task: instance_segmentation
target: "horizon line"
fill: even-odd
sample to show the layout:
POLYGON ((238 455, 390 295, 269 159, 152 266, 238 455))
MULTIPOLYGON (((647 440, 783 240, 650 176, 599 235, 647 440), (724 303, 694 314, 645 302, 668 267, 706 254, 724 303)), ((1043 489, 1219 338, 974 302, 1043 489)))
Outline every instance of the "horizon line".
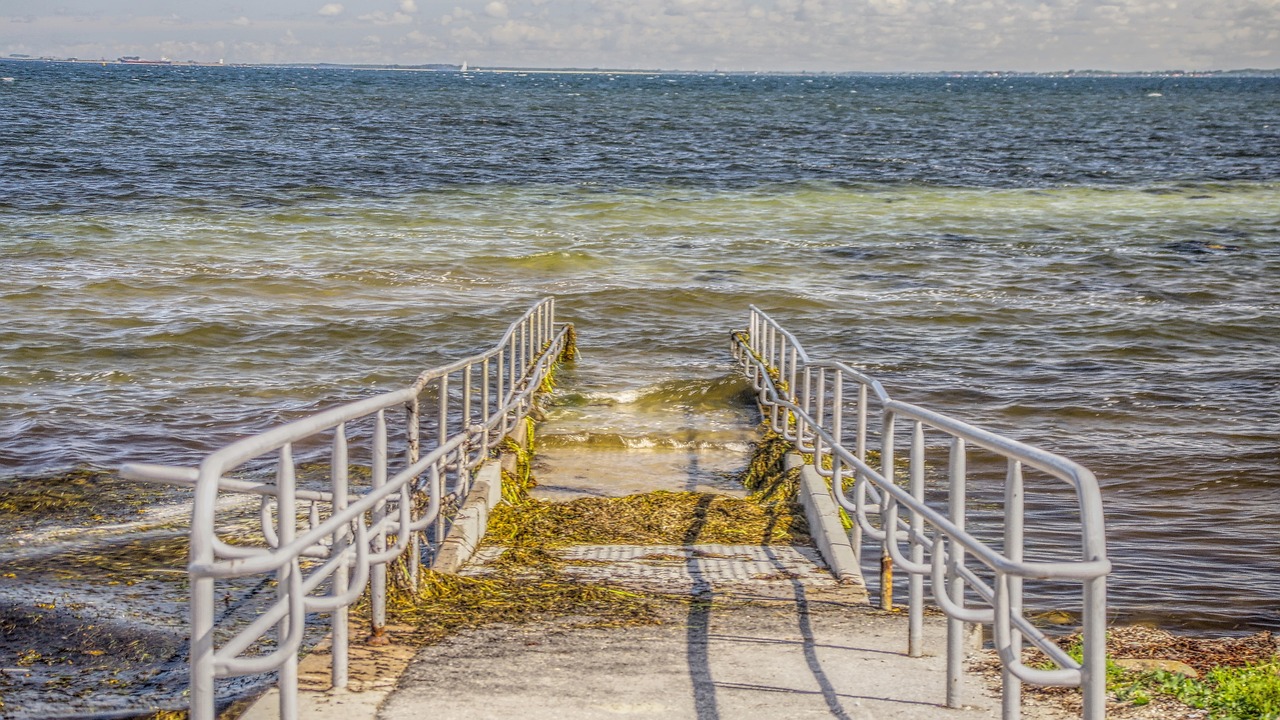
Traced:
POLYGON ((137 65, 167 67, 225 67, 308 68, 331 67, 352 69, 445 72, 508 72, 602 74, 703 74, 746 75, 973 75, 1006 76, 1088 75, 1095 76, 1182 76, 1238 74, 1280 75, 1280 68, 1201 68, 1193 69, 1171 68, 1155 70, 1115 70, 1096 68, 1044 70, 983 69, 911 70, 740 70, 713 68, 709 69, 593 67, 563 66, 477 65, 429 62, 415 64, 323 61, 256 62, 237 62, 157 59, 145 60, 137 58, 91 59, 72 57, 38 56, 12 53, 1 57, 0 61, 68 63, 102 65, 137 65))

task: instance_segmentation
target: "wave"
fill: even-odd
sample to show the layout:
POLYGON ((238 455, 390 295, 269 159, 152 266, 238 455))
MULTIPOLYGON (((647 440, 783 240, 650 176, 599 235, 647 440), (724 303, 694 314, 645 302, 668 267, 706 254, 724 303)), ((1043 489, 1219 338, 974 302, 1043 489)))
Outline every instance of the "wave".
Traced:
POLYGON ((588 252, 577 250, 555 250, 514 256, 474 255, 466 258, 468 267, 475 268, 503 269, 542 272, 553 272, 596 269, 607 267, 610 263, 609 258, 588 252))
POLYGON ((751 450, 752 444, 741 432, 694 430, 683 430, 667 433, 649 433, 638 435, 609 432, 595 432, 547 433, 539 436, 537 441, 540 447, 548 449, 627 450, 682 450, 745 453, 751 450))
POLYGON ((609 406, 626 406, 640 410, 653 410, 677 408, 700 411, 753 406, 755 401, 754 390, 744 376, 734 373, 712 378, 683 378, 666 380, 652 385, 634 389, 600 392, 564 392, 557 395, 554 401, 556 405, 574 407, 609 406))

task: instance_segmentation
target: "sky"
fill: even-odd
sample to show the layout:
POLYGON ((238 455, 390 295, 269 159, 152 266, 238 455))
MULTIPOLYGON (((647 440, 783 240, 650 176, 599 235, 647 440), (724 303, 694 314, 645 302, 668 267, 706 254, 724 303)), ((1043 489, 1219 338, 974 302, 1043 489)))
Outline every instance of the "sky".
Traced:
POLYGON ((390 64, 467 63, 471 66, 811 72, 921 72, 955 70, 1058 71, 1078 68, 1126 71, 1280 68, 1280 0, 257 0, 0 0, 0 57, 15 54, 109 60, 124 56, 235 63, 325 62, 390 64))

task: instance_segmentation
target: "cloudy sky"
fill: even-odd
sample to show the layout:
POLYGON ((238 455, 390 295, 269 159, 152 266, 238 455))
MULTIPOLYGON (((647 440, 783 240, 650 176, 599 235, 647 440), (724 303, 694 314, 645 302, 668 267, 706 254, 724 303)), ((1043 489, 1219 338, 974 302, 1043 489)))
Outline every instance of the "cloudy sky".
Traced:
POLYGON ((578 67, 808 71, 1058 70, 1087 68, 1120 70, 1280 68, 1280 0, 257 0, 0 0, 0 57, 13 53, 111 59, 124 55, 227 62, 468 63, 473 66, 578 67))

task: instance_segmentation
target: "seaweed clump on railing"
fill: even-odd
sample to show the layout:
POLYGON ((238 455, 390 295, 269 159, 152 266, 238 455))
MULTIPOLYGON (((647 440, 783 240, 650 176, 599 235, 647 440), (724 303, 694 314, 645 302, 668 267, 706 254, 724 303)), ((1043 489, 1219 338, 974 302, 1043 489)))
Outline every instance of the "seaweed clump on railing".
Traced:
POLYGON ((558 362, 569 362, 576 361, 580 355, 577 345, 577 338, 575 326, 571 324, 566 326, 564 347, 558 359, 558 362))
POLYGON ((746 489, 753 492, 747 498, 769 509, 785 509, 790 514, 792 531, 799 536, 808 537, 808 524, 799 505, 798 495, 801 482, 801 467, 786 469, 785 457, 794 450, 791 441, 771 430, 766 423, 761 429, 761 439, 754 443, 755 448, 746 468, 738 479, 746 489))
MULTIPOLYGON (((547 369, 538 386, 538 394, 548 394, 554 391, 556 387, 556 370, 562 364, 574 362, 579 358, 580 354, 577 347, 577 338, 575 326, 567 323, 564 327, 564 337, 561 349, 555 360, 547 369)), ((532 413, 541 420, 541 410, 535 405, 532 413)), ((551 346, 551 342, 541 348, 541 353, 547 352, 551 346)))
POLYGON ((792 451, 791 442, 779 434, 772 431, 766 425, 763 429, 761 439, 754 443, 755 448, 747 467, 740 477, 740 481, 746 489, 772 497, 781 494, 794 498, 798 489, 799 475, 799 468, 788 471, 784 465, 785 456, 792 451))
POLYGON ((521 444, 509 436, 504 438, 498 449, 501 455, 513 458, 513 471, 504 467, 501 471, 502 486, 501 491, 503 501, 510 504, 518 504, 529 498, 529 491, 538 484, 532 474, 532 457, 535 451, 535 431, 536 423, 531 416, 524 419, 525 427, 525 443, 521 444))

